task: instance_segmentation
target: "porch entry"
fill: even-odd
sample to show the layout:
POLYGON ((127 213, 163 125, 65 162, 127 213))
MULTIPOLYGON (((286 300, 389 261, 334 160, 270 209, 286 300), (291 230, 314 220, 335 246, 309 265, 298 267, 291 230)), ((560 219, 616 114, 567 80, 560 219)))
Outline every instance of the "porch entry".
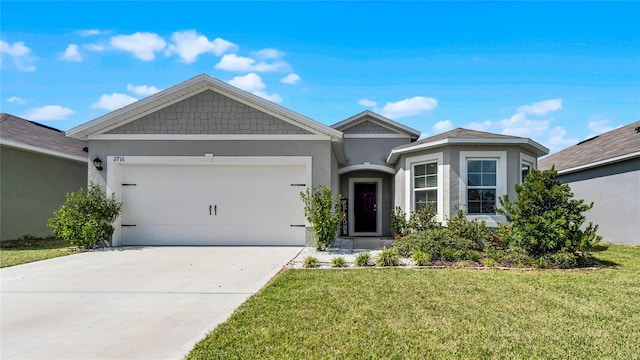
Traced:
POLYGON ((381 231, 381 209, 379 209, 381 200, 381 179, 373 178, 375 179, 350 179, 350 197, 352 200, 350 203, 350 211, 351 215, 350 230, 351 235, 364 235, 379 236, 381 231))

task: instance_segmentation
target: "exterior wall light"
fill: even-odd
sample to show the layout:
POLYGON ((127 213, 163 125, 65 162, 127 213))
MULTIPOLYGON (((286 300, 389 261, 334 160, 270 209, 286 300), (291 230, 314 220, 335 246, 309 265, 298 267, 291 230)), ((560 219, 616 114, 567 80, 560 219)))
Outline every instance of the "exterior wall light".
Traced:
POLYGON ((95 167, 98 171, 102 171, 103 170, 101 158, 97 157, 93 160, 93 163, 95 167))

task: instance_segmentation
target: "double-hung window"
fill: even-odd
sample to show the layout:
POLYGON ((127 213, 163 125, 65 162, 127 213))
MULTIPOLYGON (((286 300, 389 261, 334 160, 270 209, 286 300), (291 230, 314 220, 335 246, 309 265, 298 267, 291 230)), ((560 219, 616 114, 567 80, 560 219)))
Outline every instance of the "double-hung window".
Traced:
POLYGON ((427 206, 431 206, 435 209, 437 209, 438 189, 438 167, 437 162, 414 164, 412 169, 413 177, 413 207, 415 211, 427 206))
POLYGON ((497 195, 497 165, 498 161, 493 159, 469 159, 467 162, 467 210, 469 214, 495 214, 495 210, 497 195))

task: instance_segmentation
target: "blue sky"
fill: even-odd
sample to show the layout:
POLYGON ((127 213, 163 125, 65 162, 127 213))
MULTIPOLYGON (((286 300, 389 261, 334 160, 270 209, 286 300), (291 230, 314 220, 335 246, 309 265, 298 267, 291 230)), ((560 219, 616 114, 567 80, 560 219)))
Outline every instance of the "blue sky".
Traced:
POLYGON ((266 98, 330 126, 368 108, 421 131, 425 137, 458 127, 530 137, 555 151, 602 132, 640 119, 640 2, 304 2, 54 2, 1 1, 1 111, 66 130, 203 72, 266 98))

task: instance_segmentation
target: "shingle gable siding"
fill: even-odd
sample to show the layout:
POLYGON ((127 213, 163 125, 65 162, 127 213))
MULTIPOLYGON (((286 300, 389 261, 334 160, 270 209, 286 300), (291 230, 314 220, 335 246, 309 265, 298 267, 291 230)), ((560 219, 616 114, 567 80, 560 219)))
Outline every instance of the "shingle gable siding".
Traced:
POLYGON ((153 113, 111 130, 106 134, 312 134, 308 131, 296 126, 230 98, 212 91, 205 91, 153 113))

